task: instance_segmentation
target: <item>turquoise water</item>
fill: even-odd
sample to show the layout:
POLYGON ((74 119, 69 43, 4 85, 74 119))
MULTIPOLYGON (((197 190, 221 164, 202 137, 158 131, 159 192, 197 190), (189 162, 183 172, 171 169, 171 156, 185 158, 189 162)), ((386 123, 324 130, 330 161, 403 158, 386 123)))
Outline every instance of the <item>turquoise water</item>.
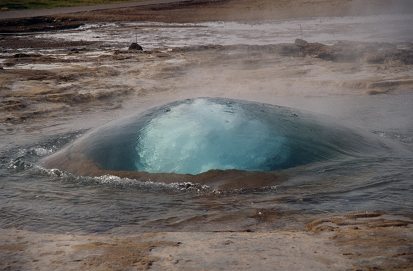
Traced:
MULTIPOLYGON (((179 101, 145 111, 135 116, 114 121, 89 133, 64 150, 68 152, 70 156, 79 155, 92 162, 102 169, 115 171, 132 171, 158 173, 198 174, 213 170, 275 171, 317 162, 370 156, 395 151, 376 135, 355 130, 336 123, 334 119, 291 108, 238 100, 218 98, 198 98, 179 101)), ((75 173, 84 175, 83 171, 75 173)))
MULTIPOLYGON (((89 177, 57 169, 45 169, 39 166, 40 160, 73 144, 84 144, 96 140, 94 144, 88 145, 90 153, 100 163, 116 161, 117 151, 123 153, 122 146, 130 150, 128 167, 135 170, 139 143, 139 129, 126 129, 130 134, 123 134, 128 140, 112 148, 114 156, 102 155, 95 143, 118 138, 122 127, 153 127, 150 121, 172 115, 155 114, 159 108, 148 113, 137 126, 129 126, 136 117, 112 123, 92 131, 67 132, 45 135, 42 139, 27 143, 17 135, 3 135, 2 140, 12 142, 0 150, 0 226, 48 232, 103 232, 126 233, 144 231, 263 230, 300 227, 307 221, 318 215, 354 211, 380 211, 410 215, 413 205, 411 194, 413 174, 413 154, 411 156, 413 132, 409 113, 412 96, 381 96, 352 99, 349 103, 345 97, 312 99, 313 104, 347 109, 347 117, 364 122, 364 128, 350 125, 343 126, 339 120, 293 109, 294 115, 288 115, 289 109, 280 110, 292 118, 305 119, 305 123, 321 124, 333 135, 347 135, 328 137, 324 132, 313 138, 314 143, 334 142, 333 156, 290 167, 274 170, 285 178, 277 186, 263 187, 259 189, 220 191, 207 186, 187 183, 162 184, 153 182, 150 178, 144 179, 122 178, 114 176, 89 177), (384 147, 375 144, 376 140, 387 143, 384 147), (265 214, 275 219, 264 219, 258 214, 265 214), (366 141, 367 145, 360 140, 350 140, 353 136, 366 141)), ((217 110, 221 110, 224 104, 218 103, 217 110)), ((278 112, 279 107, 270 107, 278 112)), ((103 147, 104 152, 111 151, 103 147)))
POLYGON ((153 118, 145 126, 141 128, 137 136, 136 155, 136 170, 151 172, 182 173, 197 174, 214 169, 234 169, 256 171, 265 171, 278 169, 289 164, 290 150, 287 143, 288 139, 281 131, 282 127, 271 127, 270 124, 249 112, 242 109, 239 104, 216 100, 199 99, 173 105, 162 114, 153 118))
POLYGON ((272 171, 336 157, 355 148, 365 148, 370 142, 348 129, 340 128, 317 121, 316 117, 302 114, 292 109, 242 101, 226 99, 203 99, 185 100, 160 109, 162 113, 152 113, 153 117, 139 129, 137 136, 135 170, 156 173, 165 173, 198 174, 209 170, 218 169, 224 170, 231 169, 254 171, 272 171), (352 140, 350 144, 344 142, 352 140))

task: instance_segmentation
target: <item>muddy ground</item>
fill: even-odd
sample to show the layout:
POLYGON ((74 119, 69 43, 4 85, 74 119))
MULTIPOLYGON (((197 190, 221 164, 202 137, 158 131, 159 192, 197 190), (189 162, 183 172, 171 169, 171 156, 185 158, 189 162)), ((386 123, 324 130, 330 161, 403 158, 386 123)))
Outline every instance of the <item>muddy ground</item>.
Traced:
MULTIPOLYGON (((96 41, 74 41, 46 39, 32 35, 2 35, 0 39, 0 123, 1 145, 6 146, 14 135, 21 137, 25 134, 32 139, 38 134, 59 131, 58 125, 72 126, 76 129, 90 128, 130 112, 140 111, 139 105, 155 105, 176 99, 203 96, 214 96, 275 102, 277 97, 347 95, 361 96, 376 95, 395 95, 412 92, 413 43, 339 42, 330 45, 298 39, 290 43, 269 45, 228 45, 194 46, 162 49, 129 50, 122 45, 112 46, 96 41), (87 119, 94 115, 101 115, 97 122, 89 123, 87 119), (75 126, 78 118, 85 119, 83 126, 75 126)), ((355 214, 332 214, 307 221, 307 227, 259 232, 159 232, 130 235, 105 234, 85 235, 81 233, 55 234, 23 231, 18 229, 0 229, 0 269, 5 270, 276 270, 413 270, 413 235, 411 218, 378 213, 359 213, 355 214)), ((91 11, 42 18, 34 21, 10 20, 0 22, 0 32, 40 31, 76 27, 88 22, 146 20, 168 22, 192 22, 222 20, 252 20, 279 19, 292 17, 373 14, 382 12, 388 1, 261 1, 209 1, 167 4, 123 9, 91 11), (361 9, 367 2, 370 9, 361 9)), ((389 12, 409 12, 409 1, 400 1, 404 5, 396 5, 389 12)), ((260 213, 258 219, 271 221, 279 218, 260 213)))

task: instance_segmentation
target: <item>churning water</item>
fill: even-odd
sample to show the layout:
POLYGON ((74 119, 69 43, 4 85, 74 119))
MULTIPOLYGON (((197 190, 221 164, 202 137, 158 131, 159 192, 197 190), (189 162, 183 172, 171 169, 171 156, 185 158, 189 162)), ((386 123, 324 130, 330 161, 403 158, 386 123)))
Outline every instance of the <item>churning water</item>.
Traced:
MULTIPOLYGON (((378 210, 404 214, 411 212, 413 205, 411 196, 413 175, 412 126, 395 128, 396 124, 380 125, 380 121, 374 123, 376 107, 363 103, 364 117, 370 125, 365 130, 382 127, 374 134, 354 126, 343 126, 332 118, 288 108, 224 99, 196 99, 171 103, 123 120, 117 121, 87 133, 80 132, 46 136, 41 142, 27 145, 17 144, 1 150, 0 226, 58 232, 98 232, 102 231, 127 232, 162 230, 256 230, 298 225, 308 217, 327 212, 378 210), (216 168, 256 170, 266 172, 276 179, 275 184, 243 189, 218 188, 205 182, 185 182, 185 174, 164 174, 161 179, 153 177, 157 174, 115 176, 117 172, 143 171, 156 172, 197 173, 216 168), (64 164, 77 162, 82 167, 47 169, 39 166, 41 160, 63 160, 64 164), (81 173, 97 170, 97 176, 81 173), (99 171, 103 168, 107 169, 101 177, 99 171)), ((409 125, 410 95, 376 98, 374 105, 380 104, 380 112, 387 112, 402 123, 409 125)), ((259 172, 246 176, 250 182, 258 181, 263 176, 259 172)), ((227 178, 223 171, 214 172, 214 178, 227 178)), ((360 114, 349 102, 349 113, 360 114)))

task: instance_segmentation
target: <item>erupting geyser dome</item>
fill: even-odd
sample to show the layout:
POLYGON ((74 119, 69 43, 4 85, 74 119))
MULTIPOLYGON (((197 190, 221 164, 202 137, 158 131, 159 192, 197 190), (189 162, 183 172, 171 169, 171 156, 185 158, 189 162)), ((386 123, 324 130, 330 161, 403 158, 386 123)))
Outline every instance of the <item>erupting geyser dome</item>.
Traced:
POLYGON ((281 128, 272 127, 265 121, 236 103, 229 101, 198 99, 176 104, 152 119, 140 129, 137 135, 136 154, 136 169, 149 172, 167 172, 196 174, 215 169, 234 169, 256 171, 268 171, 284 167, 293 162, 289 157, 290 150, 287 139, 281 128))
POLYGON ((220 98, 198 98, 174 102, 145 112, 141 114, 108 124, 89 133, 60 152, 46 159, 45 163, 47 167, 57 166, 80 174, 89 172, 93 169, 115 172, 131 172, 197 174, 213 170, 239 170, 244 171, 267 172, 293 167, 314 162, 366 153, 383 145, 380 141, 336 124, 327 118, 297 111, 290 108, 252 102, 220 98))

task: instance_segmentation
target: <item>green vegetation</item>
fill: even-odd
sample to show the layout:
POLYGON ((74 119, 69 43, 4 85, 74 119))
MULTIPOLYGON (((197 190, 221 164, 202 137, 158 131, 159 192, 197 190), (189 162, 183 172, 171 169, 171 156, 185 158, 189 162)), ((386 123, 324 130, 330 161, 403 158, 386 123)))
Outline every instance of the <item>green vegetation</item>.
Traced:
POLYGON ((67 7, 87 5, 103 4, 110 3, 123 2, 127 2, 124 0, 69 0, 71 1, 63 0, 0 0, 0 10, 17 9, 27 9, 44 8, 67 7))

